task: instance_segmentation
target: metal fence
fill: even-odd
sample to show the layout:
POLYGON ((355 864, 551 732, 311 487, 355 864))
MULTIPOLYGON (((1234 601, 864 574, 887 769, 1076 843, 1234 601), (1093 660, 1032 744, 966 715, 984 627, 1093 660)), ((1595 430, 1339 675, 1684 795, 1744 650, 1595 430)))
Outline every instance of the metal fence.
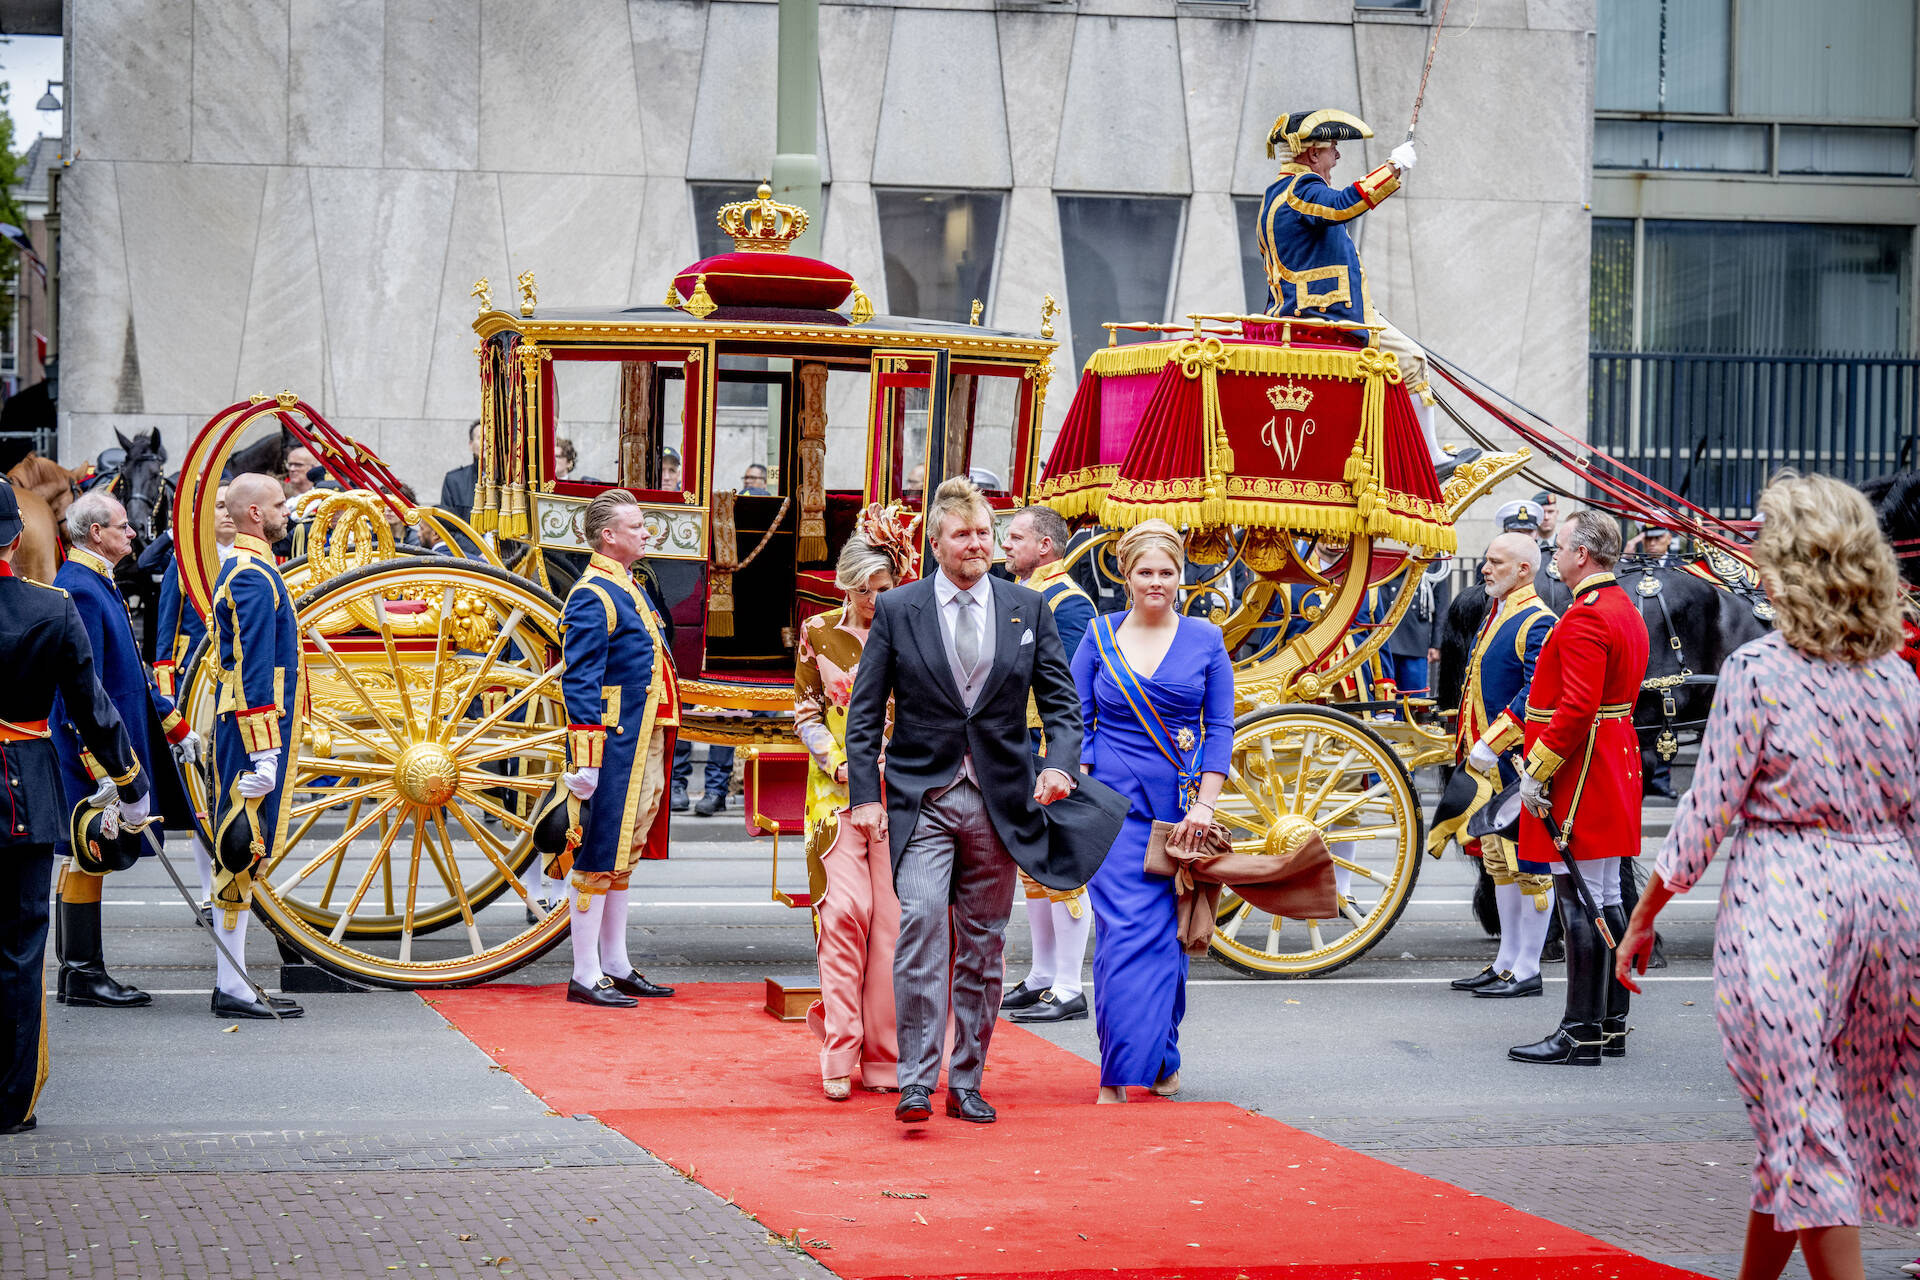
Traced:
POLYGON ((1590 441, 1598 448, 1716 514, 1747 516, 1770 473, 1784 466, 1830 474, 1854 482, 1920 464, 1920 360, 1871 357, 1793 357, 1664 353, 1590 352, 1590 441))

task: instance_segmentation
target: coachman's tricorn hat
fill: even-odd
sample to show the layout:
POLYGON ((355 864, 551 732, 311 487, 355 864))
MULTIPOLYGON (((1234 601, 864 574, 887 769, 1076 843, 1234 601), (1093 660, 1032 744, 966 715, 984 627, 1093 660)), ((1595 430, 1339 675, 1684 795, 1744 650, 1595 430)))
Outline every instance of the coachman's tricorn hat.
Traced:
POLYGON ((557 781, 535 806, 531 842, 541 858, 543 870, 549 878, 564 879, 571 871, 574 851, 585 842, 591 819, 591 802, 576 798, 561 779, 557 781))
POLYGON ((1276 119, 1267 141, 1267 157, 1277 158, 1277 146, 1284 144, 1289 155, 1297 155, 1310 146, 1352 140, 1371 139, 1374 135, 1370 127, 1358 117, 1337 109, 1327 108, 1286 114, 1276 119))
POLYGON ((70 847, 79 869, 94 876, 131 868, 140 857, 140 837, 122 825, 111 838, 105 834, 105 809, 83 800, 72 810, 70 822, 70 847))

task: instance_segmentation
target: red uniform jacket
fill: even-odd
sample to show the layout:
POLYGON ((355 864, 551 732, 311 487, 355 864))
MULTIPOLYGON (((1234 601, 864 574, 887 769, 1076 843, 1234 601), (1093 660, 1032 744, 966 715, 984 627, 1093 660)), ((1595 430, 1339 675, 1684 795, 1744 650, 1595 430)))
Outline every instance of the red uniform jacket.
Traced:
MULTIPOLYGON (((1570 838, 1569 853, 1578 860, 1639 854, 1642 793, 1639 743, 1630 718, 1645 675, 1649 656, 1648 634, 1640 613, 1610 572, 1589 577, 1576 591, 1575 600, 1549 634, 1539 654, 1527 702, 1524 735, 1527 772, 1547 782, 1554 815, 1570 838)), ((1520 817, 1520 859, 1558 865, 1559 858, 1544 822, 1525 810, 1520 817)))

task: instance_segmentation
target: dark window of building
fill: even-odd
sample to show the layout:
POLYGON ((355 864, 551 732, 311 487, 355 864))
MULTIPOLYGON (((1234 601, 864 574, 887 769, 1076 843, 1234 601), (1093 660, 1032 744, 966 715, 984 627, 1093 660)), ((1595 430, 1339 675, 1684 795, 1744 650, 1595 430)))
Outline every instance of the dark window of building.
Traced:
POLYGON ((1765 173, 1769 168, 1769 126, 1762 124, 1601 119, 1595 121, 1594 168, 1765 173))
MULTIPOLYGON (((1177 197, 1123 197, 1059 196, 1058 203, 1075 360, 1078 365, 1109 338, 1103 322, 1161 322, 1167 317, 1186 199, 1177 197)), ((1151 333, 1119 331, 1120 342, 1148 340, 1159 336, 1151 333)))
POLYGON ((1595 91, 1595 110, 1725 114, 1728 110, 1728 78, 1731 20, 1729 0, 1599 0, 1596 16, 1597 61, 1595 91))
POLYGON ((886 270, 889 312, 900 316, 966 322, 975 298, 991 309, 990 291, 1005 193, 995 191, 876 189, 875 194, 886 270))
POLYGON ((1781 125, 1779 136, 1778 172, 1785 174, 1818 174, 1856 176, 1913 177, 1914 171, 1914 136, 1911 130, 1900 129, 1781 125))
POLYGON ((1265 311, 1268 299, 1268 284, 1258 246, 1258 223, 1263 197, 1235 197, 1234 203, 1239 229, 1240 258, 1244 284, 1246 312, 1257 315, 1265 311))
POLYGON ((1590 346, 1594 351, 1631 351, 1633 344, 1634 259, 1633 254, 1634 227, 1632 219, 1595 219, 1592 224, 1592 245, 1590 263, 1590 346))

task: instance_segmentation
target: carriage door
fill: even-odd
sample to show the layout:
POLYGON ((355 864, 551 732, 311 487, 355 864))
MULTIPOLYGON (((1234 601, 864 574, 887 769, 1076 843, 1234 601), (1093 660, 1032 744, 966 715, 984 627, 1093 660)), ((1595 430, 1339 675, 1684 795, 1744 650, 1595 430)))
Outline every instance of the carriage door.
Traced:
POLYGON ((947 352, 879 352, 872 356, 870 375, 870 407, 867 491, 870 500, 884 503, 899 500, 913 510, 924 510, 925 495, 951 474, 965 470, 966 460, 964 441, 958 450, 951 448, 947 430, 948 376, 949 359, 947 352))

